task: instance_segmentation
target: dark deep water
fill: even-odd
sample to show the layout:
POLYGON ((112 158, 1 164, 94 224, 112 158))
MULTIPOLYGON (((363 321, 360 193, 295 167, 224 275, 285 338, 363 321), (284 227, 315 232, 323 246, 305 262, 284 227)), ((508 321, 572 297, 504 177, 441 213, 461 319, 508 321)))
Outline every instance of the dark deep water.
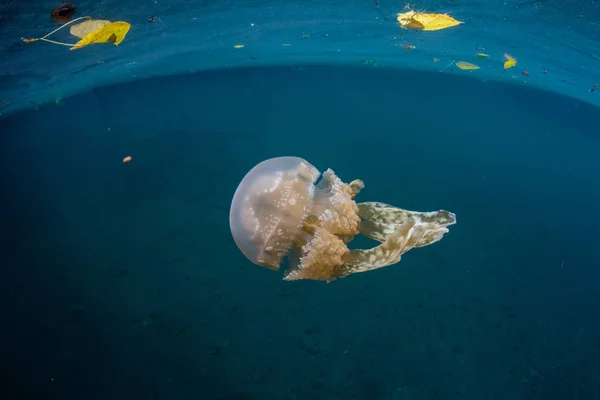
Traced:
POLYGON ((376 69, 280 68, 235 70, 165 78, 106 88, 0 119, 1 251, 2 332, 3 399, 374 399, 600 399, 600 253, 598 249, 600 210, 598 107, 526 88, 439 74, 376 69), (229 232, 228 209, 235 188, 248 170, 264 159, 286 155, 303 157, 323 171, 330 166, 345 182, 360 177, 367 185, 357 200, 386 202, 404 208, 428 211, 443 208, 456 213, 458 221, 440 243, 408 252, 398 265, 332 282, 282 282, 280 274, 250 264, 234 245, 229 232))

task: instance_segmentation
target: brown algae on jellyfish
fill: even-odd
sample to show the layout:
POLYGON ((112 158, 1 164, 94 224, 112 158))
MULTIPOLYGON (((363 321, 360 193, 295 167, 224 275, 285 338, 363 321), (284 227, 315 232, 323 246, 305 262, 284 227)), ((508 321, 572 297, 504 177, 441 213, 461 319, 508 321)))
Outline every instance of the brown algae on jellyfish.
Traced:
POLYGON ((285 272, 284 280, 308 279, 330 281, 355 273, 373 270, 398 263, 402 255, 411 249, 430 245, 440 240, 448 231, 447 227, 456 223, 456 214, 443 210, 428 212, 416 212, 377 202, 355 203, 354 198, 364 187, 363 181, 357 179, 348 184, 341 181, 332 170, 328 169, 322 174, 306 160, 296 157, 278 157, 261 162, 246 174, 236 190, 230 209, 230 228, 234 241, 243 254, 253 263, 277 271, 287 256, 290 268, 285 272), (347 244, 360 234, 382 243, 371 249, 348 249, 347 244))

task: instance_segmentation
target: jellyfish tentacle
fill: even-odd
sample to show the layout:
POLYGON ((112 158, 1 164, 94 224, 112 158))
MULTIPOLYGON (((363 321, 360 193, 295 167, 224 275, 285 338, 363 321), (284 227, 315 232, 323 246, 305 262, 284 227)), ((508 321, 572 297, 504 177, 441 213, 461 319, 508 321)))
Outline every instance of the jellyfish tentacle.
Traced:
POLYGON ((349 186, 351 190, 351 197, 353 200, 356 196, 365 186, 363 181, 359 179, 354 179, 349 185, 349 186))
POLYGON ((426 234, 427 230, 424 225, 417 223, 414 218, 407 218, 402 225, 398 225, 393 234, 389 235, 383 243, 371 249, 359 249, 351 250, 346 258, 345 263, 336 269, 336 275, 341 277, 356 273, 369 271, 381 268, 398 263, 401 259, 401 256, 415 246, 422 238, 426 234))
POLYGON ((349 250, 343 241, 338 237, 330 232, 326 229, 320 227, 315 230, 314 235, 311 241, 305 244, 302 248, 302 256, 298 262, 291 262, 292 268, 284 275, 284 280, 312 279, 313 280, 327 280, 334 276, 335 268, 343 263, 349 252, 349 250))
POLYGON ((378 241, 382 242, 395 232, 397 226, 402 225, 408 218, 414 218, 417 223, 422 224, 426 227, 426 232, 422 239, 413 247, 417 248, 432 244, 440 240, 444 234, 448 232, 447 226, 457 223, 455 214, 442 210, 430 212, 420 212, 403 209, 379 202, 366 202, 358 204, 358 212, 361 219, 360 233, 365 236, 378 241))

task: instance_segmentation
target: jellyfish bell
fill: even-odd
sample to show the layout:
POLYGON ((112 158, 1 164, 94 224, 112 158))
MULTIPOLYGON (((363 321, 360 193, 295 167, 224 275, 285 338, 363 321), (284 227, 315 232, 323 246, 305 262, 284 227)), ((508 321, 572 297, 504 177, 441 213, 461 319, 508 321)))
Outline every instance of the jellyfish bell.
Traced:
POLYGON ((58 23, 64 24, 70 20, 75 15, 76 11, 76 7, 73 3, 69 2, 59 4, 52 12, 51 15, 52 19, 58 23))
POLYGON ((243 254, 253 263, 275 270, 279 269, 282 257, 289 251, 300 232, 302 222, 310 207, 310 200, 314 193, 314 183, 321 173, 313 166, 299 157, 278 157, 261 162, 249 171, 236 189, 230 209, 230 228, 235 242, 243 254))
POLYGON ((368 271, 398 263, 402 254, 413 248, 426 246, 439 241, 456 219, 455 215, 444 210, 424 213, 406 210, 376 202, 358 204, 353 200, 364 187, 362 180, 355 180, 346 185, 330 168, 321 174, 318 169, 304 159, 296 157, 278 157, 261 162, 249 171, 237 187, 230 207, 230 228, 234 241, 242 253, 253 263, 277 271, 286 257, 289 262, 289 267, 284 276, 285 280, 309 279, 329 281, 355 273, 368 271), (346 246, 358 233, 379 241, 380 245, 371 249, 350 249, 346 246))

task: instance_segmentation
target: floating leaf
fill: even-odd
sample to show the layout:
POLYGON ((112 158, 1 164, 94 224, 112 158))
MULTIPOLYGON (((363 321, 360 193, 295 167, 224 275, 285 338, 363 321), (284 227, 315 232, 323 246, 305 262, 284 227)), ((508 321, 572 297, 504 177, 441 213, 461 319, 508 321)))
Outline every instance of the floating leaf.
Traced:
POLYGON ((71 50, 77 49, 91 44, 104 43, 112 43, 116 45, 120 44, 123 40, 131 27, 130 23, 119 21, 117 22, 112 22, 106 25, 101 28, 86 35, 71 48, 71 50))
POLYGON ((477 53, 477 57, 480 58, 488 58, 489 56, 488 54, 482 53, 477 53))
POLYGON ((102 28, 110 23, 110 21, 104 20, 98 20, 90 19, 75 25, 72 25, 70 29, 70 33, 75 36, 81 39, 90 33, 98 30, 102 28))
POLYGON ((462 24, 463 23, 446 14, 424 13, 411 10, 404 13, 400 13, 397 15, 397 19, 402 28, 410 28, 427 31, 432 31, 444 29, 462 24))
POLYGON ((39 41, 43 41, 59 45, 70 47, 72 50, 96 43, 112 43, 116 45, 120 44, 130 29, 131 25, 126 22, 113 22, 101 20, 94 20, 87 16, 75 19, 64 24, 51 32, 40 38, 22 38, 23 42, 28 43, 39 41), (81 39, 75 44, 64 43, 48 39, 48 37, 70 25, 72 26, 70 32, 81 39), (71 24, 82 20, 89 20, 76 25, 71 24))
POLYGON ((455 65, 462 70, 476 70, 480 68, 480 67, 474 64, 462 61, 458 62, 455 65))
POLYGON ((504 53, 504 56, 506 60, 504 63, 504 69, 508 69, 513 67, 517 65, 517 62, 515 58, 511 56, 506 53, 504 53))
POLYGON ((236 49, 239 49, 244 47, 244 44, 238 44, 234 45, 235 50, 236 49))

